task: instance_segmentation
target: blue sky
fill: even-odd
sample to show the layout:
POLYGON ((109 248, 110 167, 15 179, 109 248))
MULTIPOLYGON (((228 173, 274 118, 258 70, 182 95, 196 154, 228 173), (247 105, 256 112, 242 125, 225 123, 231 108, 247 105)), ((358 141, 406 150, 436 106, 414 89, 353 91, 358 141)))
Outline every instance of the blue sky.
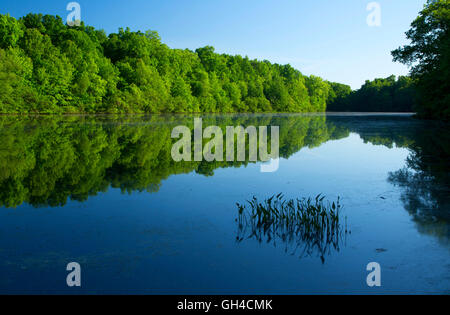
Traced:
MULTIPOLYGON (((288 63, 306 74, 315 74, 329 80, 348 84, 357 89, 368 79, 387 76, 391 74, 399 75, 408 73, 407 67, 392 62, 390 51, 407 42, 404 34, 427 0, 377 0, 381 7, 381 27, 369 27, 366 20, 370 12, 365 9, 372 0, 188 0, 79 0, 82 20, 87 24, 103 29, 108 33, 117 31, 119 27, 129 27, 133 30, 156 30, 161 35, 163 42, 174 48, 188 48, 193 50, 206 45, 213 45, 219 53, 237 54, 284 64, 288 63)), ((8 13, 15 17, 20 17, 30 12, 60 15, 65 20, 68 14, 66 7, 70 1, 52 0, 22 0, 18 1, 0 0, 0 14, 8 13)))

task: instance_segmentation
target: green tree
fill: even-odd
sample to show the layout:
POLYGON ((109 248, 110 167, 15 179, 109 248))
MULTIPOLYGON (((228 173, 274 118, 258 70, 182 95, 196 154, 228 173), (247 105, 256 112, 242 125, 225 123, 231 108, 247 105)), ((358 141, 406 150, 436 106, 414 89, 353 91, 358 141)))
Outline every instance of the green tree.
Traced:
POLYGON ((407 38, 411 41, 411 45, 406 45, 392 52, 395 61, 401 62, 411 66, 411 75, 416 81, 419 93, 419 100, 417 108, 419 115, 428 118, 435 118, 448 120, 450 117, 450 2, 447 0, 428 0, 424 8, 416 19, 412 22, 410 30, 406 32, 407 38))
POLYGON ((13 18, 8 15, 0 15, 0 48, 5 49, 11 47, 16 47, 18 40, 23 36, 23 32, 22 28, 20 24, 17 20, 13 18))
POLYGON ((107 36, 105 32, 83 24, 73 27, 64 24, 60 17, 40 14, 29 14, 18 20, 8 15, 0 15, 0 80, 5 83, 0 95, 1 113, 23 113, 28 112, 51 113, 118 113, 133 112, 137 113, 196 112, 291 112, 324 111, 330 83, 316 77, 307 77, 289 65, 272 64, 268 61, 251 60, 247 57, 218 54, 210 45, 194 51, 171 49, 161 42, 160 37, 156 31, 134 32, 127 27, 107 36))

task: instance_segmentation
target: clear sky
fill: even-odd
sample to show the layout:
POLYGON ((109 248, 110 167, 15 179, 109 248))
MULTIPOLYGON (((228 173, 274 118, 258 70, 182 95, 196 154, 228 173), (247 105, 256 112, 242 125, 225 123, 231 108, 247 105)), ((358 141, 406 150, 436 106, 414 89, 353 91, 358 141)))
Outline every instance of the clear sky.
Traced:
MULTIPOLYGON (((264 59, 283 64, 288 63, 306 74, 314 74, 329 80, 348 84, 357 89, 367 79, 396 75, 407 74, 408 70, 405 66, 392 62, 390 51, 407 42, 404 34, 427 0, 378 0, 381 10, 381 26, 368 26, 367 18, 371 11, 367 11, 367 5, 373 0, 77 0, 81 7, 81 18, 86 24, 104 29, 107 33, 116 32, 119 27, 129 27, 133 30, 156 30, 161 35, 163 42, 174 48, 188 48, 194 50, 199 47, 211 45, 220 53, 247 55, 251 58, 264 59)), ((0 0, 0 14, 8 13, 17 18, 30 12, 60 15, 65 21, 68 14, 66 7, 70 1, 52 0, 0 0)))

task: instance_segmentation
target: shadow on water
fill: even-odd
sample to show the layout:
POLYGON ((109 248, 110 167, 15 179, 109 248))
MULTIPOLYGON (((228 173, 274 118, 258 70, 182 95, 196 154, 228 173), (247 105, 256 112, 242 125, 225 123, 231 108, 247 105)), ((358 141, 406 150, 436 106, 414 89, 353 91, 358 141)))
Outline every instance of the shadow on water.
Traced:
POLYGON ((271 244, 276 247, 282 246, 285 252, 300 258, 317 254, 325 264, 325 257, 333 252, 339 252, 341 245, 345 243, 345 238, 348 233, 346 218, 344 224, 341 212, 342 207, 339 199, 335 202, 324 202, 325 197, 320 195, 315 198, 307 198, 286 201, 282 194, 267 199, 261 204, 255 197, 245 205, 237 204, 238 210, 238 217, 236 221, 238 225, 238 230, 236 239, 238 243, 252 239, 262 243, 271 244))

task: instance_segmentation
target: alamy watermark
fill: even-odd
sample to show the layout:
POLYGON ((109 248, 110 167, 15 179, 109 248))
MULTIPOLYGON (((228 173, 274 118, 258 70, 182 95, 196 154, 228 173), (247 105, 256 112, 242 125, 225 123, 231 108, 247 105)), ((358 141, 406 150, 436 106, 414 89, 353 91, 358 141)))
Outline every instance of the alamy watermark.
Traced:
POLYGON ((261 172, 274 172, 278 170, 279 166, 279 126, 271 126, 270 145, 270 154, 268 146, 268 126, 249 126, 245 128, 242 126, 226 126, 226 142, 224 148, 224 135, 222 129, 217 126, 209 126, 203 129, 203 123, 202 118, 194 118, 194 142, 192 145, 192 136, 191 129, 186 126, 178 126, 173 129, 171 135, 172 139, 177 139, 181 137, 172 147, 171 154, 174 161, 179 162, 184 161, 188 162, 193 160, 199 162, 204 160, 208 162, 219 161, 224 161, 224 152, 226 152, 226 162, 233 162, 235 161, 242 162, 248 161, 253 162, 270 162, 261 165, 261 172), (246 153, 247 151, 246 141, 248 135, 248 158, 246 153), (212 139, 204 145, 203 139, 212 139))
POLYGON ((368 26, 373 27, 380 27, 381 25, 381 7, 380 3, 376 2, 369 2, 367 6, 366 10, 371 12, 370 13, 367 17, 366 21, 368 26))
POLYGON ((71 11, 68 15, 66 20, 67 24, 68 25, 72 27, 75 26, 80 26, 81 24, 81 7, 79 3, 77 2, 70 2, 69 4, 68 2, 66 9, 67 11, 71 11))
POLYGON ((71 272, 67 275, 66 280, 67 286, 72 287, 81 287, 81 267, 79 263, 75 262, 72 262, 67 265, 66 270, 71 272))
POLYGON ((375 262, 372 262, 367 265, 366 271, 370 271, 366 279, 366 282, 369 287, 381 287, 381 267, 379 263, 375 262))

